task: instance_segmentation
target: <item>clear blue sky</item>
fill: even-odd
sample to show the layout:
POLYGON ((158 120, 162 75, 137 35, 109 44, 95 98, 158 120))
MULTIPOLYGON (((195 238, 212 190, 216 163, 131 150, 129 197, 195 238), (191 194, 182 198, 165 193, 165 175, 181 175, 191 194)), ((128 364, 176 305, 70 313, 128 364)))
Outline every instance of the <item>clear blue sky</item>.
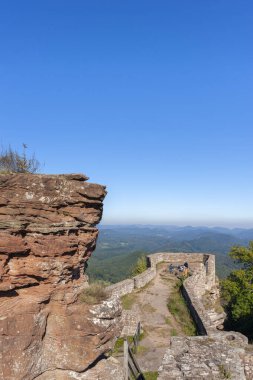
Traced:
POLYGON ((0 2, 0 144, 4 146, 11 144, 13 148, 20 149, 23 141, 44 165, 44 173, 83 172, 90 176, 91 181, 108 185, 108 195, 105 201, 104 223, 160 223, 253 226, 253 106, 253 0, 169 0, 157 1, 129 0, 125 1, 69 0, 11 0, 0 2))

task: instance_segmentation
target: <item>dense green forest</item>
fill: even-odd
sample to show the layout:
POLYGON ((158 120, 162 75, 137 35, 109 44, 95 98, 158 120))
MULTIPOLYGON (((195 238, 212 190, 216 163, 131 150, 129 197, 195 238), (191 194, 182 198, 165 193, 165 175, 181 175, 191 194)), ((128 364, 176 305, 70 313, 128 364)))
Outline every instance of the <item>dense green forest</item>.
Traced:
POLYGON ((91 280, 99 279, 113 283, 120 281, 130 276, 133 268, 139 257, 150 253, 167 251, 176 252, 193 252, 212 253, 216 254, 216 267, 217 275, 221 278, 226 277, 232 270, 236 268, 234 261, 228 254, 231 249, 234 245, 247 245, 253 238, 253 229, 237 229, 197 227, 157 226, 137 226, 100 226, 100 232, 96 249, 88 263, 87 273, 91 280))
POLYGON ((240 264, 240 269, 232 271, 226 279, 222 281, 222 296, 225 302, 225 309, 227 313, 227 318, 225 326, 228 330, 232 330, 239 331, 248 336, 251 341, 253 341, 253 241, 251 241, 248 247, 236 246, 232 248, 229 255, 240 264))

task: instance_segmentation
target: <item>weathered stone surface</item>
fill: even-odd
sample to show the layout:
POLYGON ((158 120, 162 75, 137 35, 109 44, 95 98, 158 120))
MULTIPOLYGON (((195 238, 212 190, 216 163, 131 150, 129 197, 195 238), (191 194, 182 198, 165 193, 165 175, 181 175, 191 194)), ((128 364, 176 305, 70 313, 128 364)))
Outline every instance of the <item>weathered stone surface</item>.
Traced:
POLYGON ((35 379, 38 380, 117 380, 124 380, 122 365, 114 358, 110 357, 110 358, 106 360, 104 359, 100 361, 97 365, 84 373, 79 373, 74 371, 64 370, 58 369, 46 372, 35 379))
POLYGON ((118 326, 121 310, 118 298, 112 297, 100 304, 92 307, 79 301, 79 295, 83 288, 89 286, 84 271, 86 263, 95 247, 98 231, 94 226, 100 221, 102 214, 103 200, 106 193, 104 186, 84 182, 89 178, 81 174, 59 175, 42 175, 14 174, 12 175, 0 175, 0 379, 8 380, 59 379, 87 379, 79 376, 88 374, 87 369, 102 355, 110 349, 120 326, 118 326))
POLYGON ((124 337, 134 336, 134 335, 136 332, 137 326, 140 321, 140 315, 137 311, 129 310, 123 310, 122 312, 121 321, 123 328, 120 336, 126 338, 124 337))
POLYGON ((111 285, 106 288, 109 293, 114 294, 120 297, 121 297, 132 292, 134 289, 134 279, 127 279, 120 282, 111 285))
POLYGON ((64 176, 36 175, 21 174, 5 175, 1 174, 0 179, 0 270, 0 292, 38 284, 42 281, 54 285, 80 279, 83 282, 83 270, 85 263, 94 249, 98 231, 94 226, 100 221, 102 214, 102 202, 106 193, 104 186, 82 182, 88 177, 74 174, 64 176))
POLYGON ((249 346, 244 336, 238 333, 230 332, 223 332, 207 336, 189 337, 172 337, 170 347, 164 356, 162 364, 159 370, 158 380, 181 380, 190 379, 202 380, 206 379, 215 380, 229 379, 234 380, 252 380, 253 376, 252 356, 253 351, 249 352, 249 346))

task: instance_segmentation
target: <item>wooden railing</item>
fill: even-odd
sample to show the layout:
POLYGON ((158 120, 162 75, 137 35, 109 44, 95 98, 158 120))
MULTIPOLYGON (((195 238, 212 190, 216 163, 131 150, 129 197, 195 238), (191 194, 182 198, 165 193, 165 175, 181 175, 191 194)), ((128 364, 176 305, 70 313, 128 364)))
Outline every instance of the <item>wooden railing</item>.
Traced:
POLYGON ((138 323, 135 335, 133 336, 133 340, 130 345, 127 339, 125 339, 124 344, 124 380, 145 380, 145 378, 139 366, 135 357, 134 358, 133 350, 135 354, 137 351, 138 346, 140 338, 141 331, 141 327, 140 323, 138 323))
POLYGON ((124 343, 124 380, 145 380, 145 378, 139 366, 129 345, 127 340, 125 340, 124 343))
POLYGON ((139 321, 138 323, 135 334, 134 333, 133 339, 131 343, 129 345, 133 353, 137 353, 137 349, 139 344, 141 332, 141 325, 139 321))

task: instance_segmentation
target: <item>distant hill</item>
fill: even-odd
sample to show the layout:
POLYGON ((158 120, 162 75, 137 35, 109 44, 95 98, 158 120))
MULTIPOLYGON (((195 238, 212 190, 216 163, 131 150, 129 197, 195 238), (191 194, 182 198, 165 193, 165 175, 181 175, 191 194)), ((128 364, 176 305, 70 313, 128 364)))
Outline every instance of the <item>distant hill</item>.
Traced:
POLYGON ((231 229, 220 227, 208 228, 210 227, 193 227, 189 226, 183 227, 174 226, 140 225, 111 225, 109 226, 101 225, 96 249, 88 263, 87 273, 91 279, 102 279, 114 283, 122 280, 130 276, 133 265, 141 255, 162 251, 181 252, 195 252, 212 253, 216 254, 216 269, 218 277, 226 277, 235 266, 228 254, 232 246, 237 245, 247 245, 250 240, 253 240, 253 229, 245 229, 237 228, 231 229))

